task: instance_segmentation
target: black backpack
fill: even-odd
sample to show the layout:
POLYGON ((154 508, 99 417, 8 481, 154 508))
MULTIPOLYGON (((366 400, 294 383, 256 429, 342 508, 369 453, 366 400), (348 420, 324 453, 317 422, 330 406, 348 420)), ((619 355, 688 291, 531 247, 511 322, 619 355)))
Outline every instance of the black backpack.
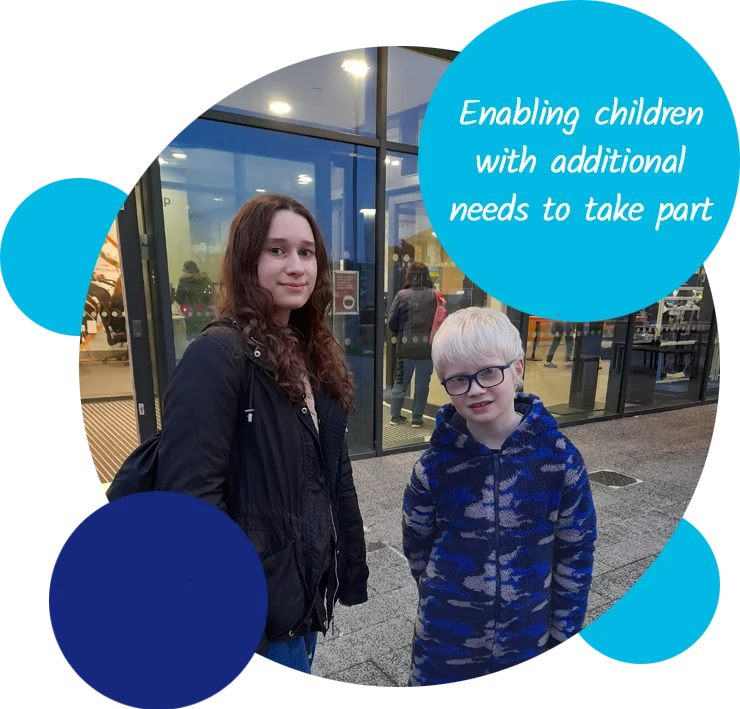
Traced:
MULTIPOLYGON (((155 491, 156 487, 158 452, 161 435, 161 431, 157 431, 137 447, 124 462, 107 490, 106 495, 109 502, 135 493, 155 491)), ((253 389, 254 367, 247 358, 245 352, 246 371, 248 399, 246 408, 242 407, 246 414, 246 421, 251 424, 253 412, 253 389)), ((240 423, 244 424, 245 416, 240 415, 240 423)), ((241 401, 244 397, 244 390, 239 392, 241 401)), ((209 327, 222 323, 214 322, 209 327)))
POLYGON ((157 457, 161 431, 157 432, 147 439, 129 455, 114 478, 106 493, 108 501, 113 501, 134 493, 153 491, 155 487, 157 467, 157 457))

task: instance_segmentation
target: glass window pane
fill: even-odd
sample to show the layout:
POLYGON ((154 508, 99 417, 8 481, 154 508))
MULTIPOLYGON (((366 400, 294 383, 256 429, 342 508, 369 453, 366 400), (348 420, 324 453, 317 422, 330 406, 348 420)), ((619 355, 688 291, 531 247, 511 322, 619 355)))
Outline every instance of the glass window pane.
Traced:
POLYGON ((703 265, 688 281, 668 295, 637 314, 637 324, 632 350, 627 387, 626 410, 650 409, 698 401, 713 309, 713 301, 703 265))
POLYGON ((719 396, 720 380, 720 352, 719 339, 718 334, 715 338, 714 347, 709 372, 707 385, 706 398, 713 401, 717 400, 719 396))
POLYGON ((385 314, 383 385, 383 446, 386 450, 429 442, 438 408, 450 401, 432 368, 429 338, 434 309, 434 297, 432 288, 411 289, 410 264, 422 263, 426 266, 434 289, 439 290, 447 302, 446 308, 448 313, 470 306, 489 306, 506 312, 516 322, 507 307, 491 298, 464 275, 450 258, 431 228, 420 193, 416 156, 390 153, 386 160, 386 231, 385 314), (414 298, 417 315, 405 323, 398 322, 394 316, 404 298, 414 298))
POLYGON ((428 104, 440 78, 449 65, 447 61, 414 51, 395 47, 388 47, 388 77, 387 140, 399 143, 418 145, 421 125, 428 104))
POLYGON ((123 282, 119 249, 119 238, 117 222, 113 222, 102 246, 90 280, 81 323, 80 346, 80 391, 82 401, 116 398, 133 398, 125 313, 123 282))
POLYGON ((552 414, 561 420, 578 420, 617 413, 628 316, 606 321, 583 323, 553 321, 529 315, 526 353, 525 390, 539 396, 552 414))
POLYGON ((303 202, 315 214, 328 248, 336 284, 356 286, 360 305, 332 315, 333 332, 343 346, 355 379, 357 412, 350 422, 348 439, 352 454, 374 451, 374 379, 373 364, 375 295, 374 284, 375 262, 375 149, 199 119, 181 134, 161 155, 160 162, 175 345, 178 362, 188 344, 213 317, 214 297, 232 218, 245 201, 262 192, 283 192, 303 202), (341 272, 347 272, 344 279, 335 277, 341 272))
POLYGON ((376 48, 365 48, 326 55, 298 63, 261 78, 226 97, 214 108, 242 114, 365 136, 376 137, 376 93, 377 89, 376 62, 376 48))
POLYGON ((116 220, 107 234, 91 276, 81 321, 79 352, 79 377, 82 412, 89 447, 98 476, 104 490, 109 486, 121 464, 138 443, 137 423, 126 321, 125 289, 120 257, 118 224, 116 220))

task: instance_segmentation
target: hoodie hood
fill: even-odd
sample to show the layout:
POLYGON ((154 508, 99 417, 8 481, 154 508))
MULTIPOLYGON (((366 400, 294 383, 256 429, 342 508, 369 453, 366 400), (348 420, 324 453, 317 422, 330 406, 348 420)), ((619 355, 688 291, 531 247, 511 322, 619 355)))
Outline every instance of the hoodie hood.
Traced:
MULTIPOLYGON (((523 417, 517 428, 502 445, 502 454, 512 453, 526 447, 537 439, 541 441, 543 437, 561 436, 557 422, 544 405, 541 399, 534 394, 517 393, 515 400, 515 411, 523 417)), ((465 419, 458 413, 452 404, 447 404, 440 409, 436 418, 436 427, 430 439, 430 446, 465 456, 478 456, 487 453, 489 449, 474 439, 468 430, 465 419)))

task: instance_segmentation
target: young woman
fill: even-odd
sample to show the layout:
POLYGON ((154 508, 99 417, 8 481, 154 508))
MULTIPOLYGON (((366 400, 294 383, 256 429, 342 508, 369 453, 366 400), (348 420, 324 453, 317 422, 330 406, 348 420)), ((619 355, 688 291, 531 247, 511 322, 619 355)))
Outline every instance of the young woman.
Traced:
POLYGON ((416 373, 415 386, 412 410, 412 427, 422 427, 433 369, 431 355, 431 335, 437 304, 437 296, 427 266, 419 261, 409 264, 406 280, 402 289, 397 293, 390 310, 388 324, 390 331, 397 336, 396 352, 397 358, 396 376, 391 395, 391 426, 406 423, 407 418, 401 415, 405 395, 409 388, 412 377, 416 373))
POLYGON ((309 674, 318 631, 326 633, 336 601, 348 606, 366 602, 368 572, 363 528, 345 439, 348 415, 353 412, 353 388, 347 364, 324 316, 333 298, 327 252, 315 219, 303 205, 288 196, 263 194, 247 202, 233 219, 222 269, 217 317, 185 351, 165 395, 156 487, 197 496, 225 510, 247 533, 262 561, 268 587, 268 621, 257 653, 309 674))

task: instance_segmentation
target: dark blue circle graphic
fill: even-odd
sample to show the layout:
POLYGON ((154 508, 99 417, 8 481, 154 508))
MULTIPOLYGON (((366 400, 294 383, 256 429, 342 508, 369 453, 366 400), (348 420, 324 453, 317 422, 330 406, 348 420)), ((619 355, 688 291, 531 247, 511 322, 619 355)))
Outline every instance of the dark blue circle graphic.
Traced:
POLYGON ((143 709, 173 709, 197 703, 218 693, 241 673, 254 653, 264 629, 267 606, 266 583, 259 558, 245 533, 223 512, 201 500, 177 493, 153 492, 132 495, 102 506, 77 527, 65 544, 55 564, 50 586, 49 607, 53 629, 62 653, 79 676, 97 691, 116 702, 143 709))

